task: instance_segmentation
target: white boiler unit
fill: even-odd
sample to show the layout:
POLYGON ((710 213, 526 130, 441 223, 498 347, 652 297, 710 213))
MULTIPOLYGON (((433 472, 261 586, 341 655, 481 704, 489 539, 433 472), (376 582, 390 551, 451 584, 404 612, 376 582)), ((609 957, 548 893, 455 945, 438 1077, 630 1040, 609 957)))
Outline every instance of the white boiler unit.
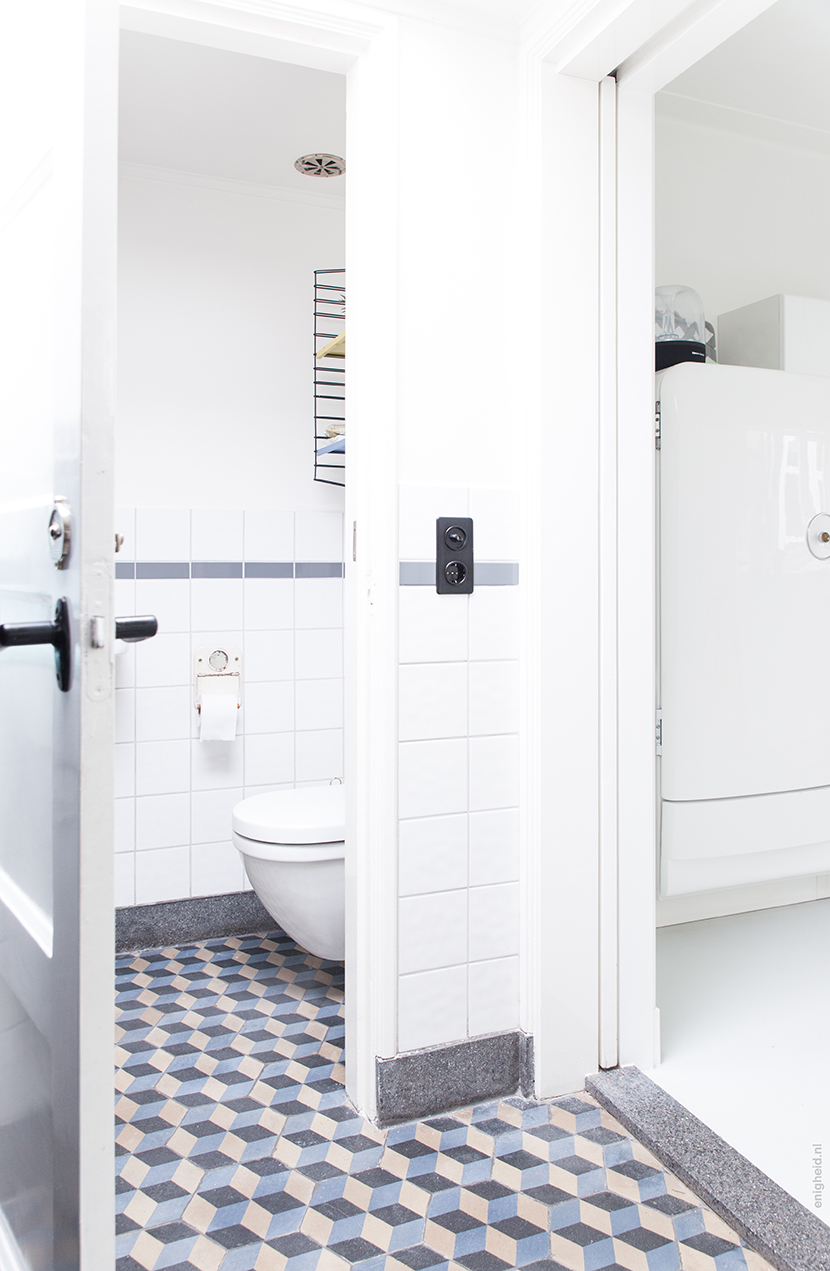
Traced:
POLYGON ((735 366, 680 364, 665 371, 657 382, 661 425, 660 474, 660 705, 662 714, 660 891, 669 896, 830 871, 830 378, 735 366))

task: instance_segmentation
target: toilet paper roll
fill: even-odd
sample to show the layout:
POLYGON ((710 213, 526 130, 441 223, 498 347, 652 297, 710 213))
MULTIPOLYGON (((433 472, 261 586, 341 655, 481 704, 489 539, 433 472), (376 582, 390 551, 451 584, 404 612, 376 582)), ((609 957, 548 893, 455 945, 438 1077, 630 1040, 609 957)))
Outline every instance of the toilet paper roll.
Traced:
POLYGON ((236 733, 237 715, 238 711, 236 695, 224 692, 220 693, 205 694, 202 698, 200 716, 200 741, 225 741, 234 740, 236 733))

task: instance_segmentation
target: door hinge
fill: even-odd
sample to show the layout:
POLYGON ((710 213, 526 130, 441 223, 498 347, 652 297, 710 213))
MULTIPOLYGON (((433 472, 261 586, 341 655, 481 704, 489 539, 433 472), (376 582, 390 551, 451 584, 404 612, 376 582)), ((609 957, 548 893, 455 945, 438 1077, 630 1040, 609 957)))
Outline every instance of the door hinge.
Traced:
POLYGON ((661 450, 661 405, 658 400, 655 404, 655 446, 657 450, 661 450))
POLYGON ((656 716, 655 738, 656 746, 656 751, 657 755, 662 755, 663 751, 663 718, 661 709, 656 709, 656 716))

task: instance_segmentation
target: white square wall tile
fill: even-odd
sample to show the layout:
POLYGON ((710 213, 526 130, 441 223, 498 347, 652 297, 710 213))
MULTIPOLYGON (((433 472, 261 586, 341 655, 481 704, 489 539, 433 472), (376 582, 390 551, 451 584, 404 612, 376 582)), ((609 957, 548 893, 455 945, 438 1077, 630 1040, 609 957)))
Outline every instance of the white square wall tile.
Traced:
POLYGON ((467 966, 463 965, 407 975, 399 977, 398 1012, 398 1047, 400 1051, 407 1051, 464 1039, 467 1035, 467 966))
POLYGON ((244 583, 244 624, 246 630, 286 629, 294 626, 294 580, 290 578, 245 578, 244 583))
POLYGON ((185 898, 190 895, 190 847, 174 847, 136 853, 136 904, 147 904, 185 898))
POLYGON ((520 552, 521 530, 518 494, 514 489, 480 488, 471 488, 469 492, 469 515, 474 519, 474 543, 476 560, 518 561, 520 552))
POLYGON ((297 633, 295 639, 295 675, 297 679, 340 678, 343 673, 343 630, 327 628, 320 630, 305 629, 297 633))
POLYGON ((295 684, 296 701, 295 724, 297 730, 326 729, 341 728, 343 724, 343 679, 298 680, 295 684))
POLYGON ((232 832, 232 814, 234 806, 243 799, 243 787, 195 792, 191 795, 191 835, 190 840, 192 844, 213 843, 230 839, 232 832))
MULTIPOLYGON (((114 681, 116 689, 134 687, 136 675, 136 645, 130 645, 115 649, 115 659, 114 681)), ((129 613, 121 613, 117 616, 129 616, 134 611, 131 605, 129 613)))
MULTIPOLYGON (((258 794, 270 793, 277 790, 290 789, 296 788, 294 782, 288 782, 284 783, 268 783, 261 785, 250 785, 245 787, 244 792, 244 797, 248 798, 258 794)), ((311 785, 320 785, 329 783, 313 782, 315 783, 301 783, 311 785)))
POLYGON ((516 956, 473 963, 469 967, 469 1036, 505 1031, 516 1028, 519 1021, 519 957, 516 956))
POLYGON ((137 508, 136 513, 136 559, 140 561, 190 561, 190 509, 137 508))
POLYGON ((116 617, 127 617, 136 614, 135 591, 136 584, 134 579, 123 579, 115 578, 114 583, 113 603, 116 617))
POLYGON ((404 974, 458 964, 467 960, 467 889, 401 898, 399 902, 399 973, 404 974))
POLYGON ((520 935, 520 902, 518 882, 469 889, 469 957, 471 961, 504 957, 518 954, 520 935))
POLYGON ((467 811, 467 744, 466 740, 437 740, 399 743, 399 814, 402 819, 425 816, 434 816, 467 811))
POLYGON ((115 856, 114 863, 114 903, 117 908, 132 906, 135 904, 135 856, 132 852, 115 856))
POLYGON ((294 781, 294 732, 284 732, 246 736, 245 741, 245 786, 272 784, 281 784, 294 781))
POLYGON ((124 689, 116 688, 115 693, 115 743, 130 742, 135 741, 135 691, 131 689, 124 689))
POLYGON ((213 510, 193 509, 191 513, 191 559, 195 561, 241 561, 243 557, 243 512, 234 510, 213 510))
POLYGON ((245 890, 248 886, 241 855, 231 842, 196 844, 191 849, 191 895, 196 896, 220 895, 245 890))
POLYGON ((470 598, 470 624, 469 657, 474 660, 488 660, 517 659, 520 653, 520 597, 519 588, 515 586, 483 586, 475 589, 470 598))
POLYGON ((244 730, 246 735, 254 734, 292 731, 294 727, 294 685, 293 681, 249 682, 244 685, 244 730))
POLYGON ((468 602, 473 596, 439 596, 432 587, 404 586, 399 588, 399 659, 403 663, 466 661, 468 654, 468 602))
POLYGON ((138 579, 135 584, 135 612, 140 615, 153 614, 158 620, 158 629, 160 634, 168 634, 176 632, 188 632, 190 628, 190 590, 191 584, 189 579, 138 579))
POLYGON ((181 793, 145 796, 136 799, 136 847, 138 851, 186 845, 190 842, 190 795, 186 791, 181 793))
POLYGON ((475 886, 514 881, 519 878, 519 812, 516 808, 469 813, 469 886, 475 886))
POLYGON ((468 828, 466 814, 438 817, 431 817, 399 822, 399 895, 406 896, 467 887, 468 828))
POLYGON ((469 743, 469 789, 470 811, 517 806, 519 799, 519 738, 515 735, 490 737, 471 737, 469 743))
POLYGON ((216 579, 198 578, 191 580, 191 630, 196 631, 203 631, 241 629, 243 625, 243 580, 226 578, 216 579))
POLYGON ((189 739, 191 726, 192 692, 186 685, 162 688, 140 688, 135 691, 136 731, 136 740, 140 742, 149 741, 189 739))
POLYGON ((251 631, 246 629, 244 636, 243 659, 243 682, 256 682, 288 680, 293 679, 294 663, 294 631, 251 631))
POLYGON ((175 685, 186 685, 192 682, 193 671, 190 654, 190 640, 186 633, 165 635, 160 634, 137 645, 136 650, 136 683, 138 687, 163 687, 175 685))
POLYGON ((114 522, 115 534, 123 536, 123 542, 116 555, 116 561, 120 562, 135 561, 135 508, 116 507, 114 514, 114 522))
POLYGON ((135 795, 135 746, 131 743, 119 743, 114 746, 114 794, 116 798, 129 797, 135 795))
POLYGON ((328 782, 336 777, 343 779, 343 729, 301 732, 295 733, 295 752, 296 758, 295 779, 298 783, 319 780, 328 782))
POLYGON ((190 741, 183 740, 141 742, 136 744, 136 795, 163 794, 185 792, 190 788, 190 741))
POLYGON ((519 665, 517 661, 492 661, 488 662, 471 662, 469 668, 469 730, 471 735, 514 733, 518 731, 520 710, 519 695, 519 665))
POLYGON ((244 745, 242 736, 238 736, 235 741, 204 741, 194 740, 190 743, 192 762, 191 790, 201 790, 238 788, 244 784, 243 776, 244 745))
POLYGON ((135 800, 131 798, 119 798, 114 801, 114 849, 115 853, 132 852, 135 846, 135 800))
POLYGON ((265 510, 249 510, 244 512, 244 557, 245 561, 264 562, 294 562, 294 513, 265 510))
POLYGON ((295 513, 295 560, 302 562, 338 562, 343 560, 343 515, 338 512, 309 511, 295 513))
POLYGON ((443 516, 461 517, 468 515, 468 493, 466 487, 441 487, 401 485, 399 489, 399 559, 404 560, 434 560, 436 555, 436 519, 443 516))
POLYGON ((343 626, 343 580, 338 578, 295 579, 294 589, 295 611, 295 628, 337 628, 343 626))
POLYGON ((402 664, 399 669, 399 737, 402 741, 467 736, 467 665, 462 663, 402 664))

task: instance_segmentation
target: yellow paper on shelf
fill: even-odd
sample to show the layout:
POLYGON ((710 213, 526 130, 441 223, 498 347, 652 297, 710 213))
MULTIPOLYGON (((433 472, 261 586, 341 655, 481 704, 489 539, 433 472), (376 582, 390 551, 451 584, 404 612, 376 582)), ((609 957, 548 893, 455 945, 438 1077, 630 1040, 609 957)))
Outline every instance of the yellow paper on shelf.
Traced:
POLYGON ((345 357, 345 330, 321 348, 316 354, 317 359, 325 357, 345 357))

